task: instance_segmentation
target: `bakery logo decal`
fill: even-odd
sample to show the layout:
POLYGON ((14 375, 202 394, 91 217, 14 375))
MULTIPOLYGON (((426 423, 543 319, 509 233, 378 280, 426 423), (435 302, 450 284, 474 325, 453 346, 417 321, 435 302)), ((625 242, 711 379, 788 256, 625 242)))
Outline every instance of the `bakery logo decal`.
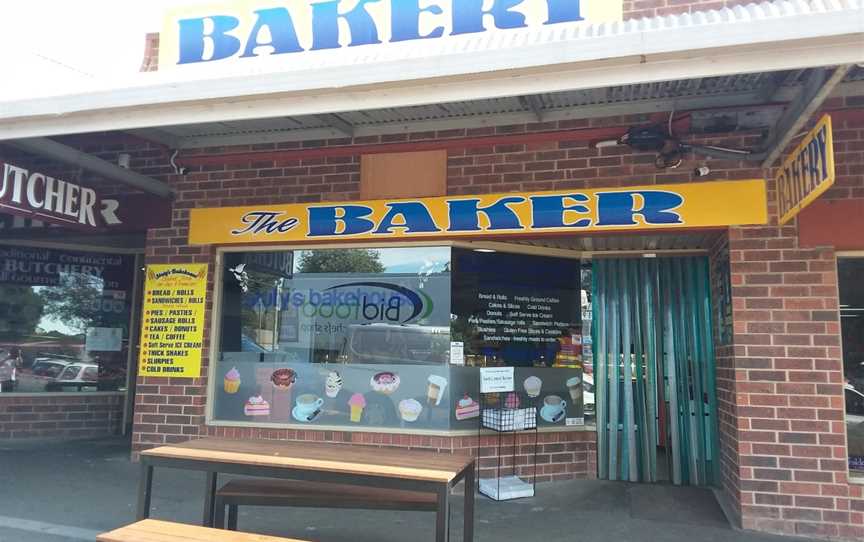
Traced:
POLYGON ((397 284, 381 282, 352 282, 329 287, 322 290, 310 289, 303 291, 296 289, 278 293, 274 290, 268 294, 248 296, 245 301, 248 308, 262 307, 266 309, 276 306, 297 308, 300 314, 308 318, 314 317, 355 321, 410 323, 424 320, 433 312, 434 303, 429 295, 397 284))
POLYGON ((188 278, 195 279, 201 279, 206 272, 204 271, 197 273, 192 272, 186 269, 178 268, 173 268, 156 273, 152 271, 147 276, 153 280, 157 280, 178 275, 188 278))
POLYGON ((54 178, 38 172, 31 172, 26 169, 7 163, 2 163, 2 178, 0 178, 0 212, 21 216, 49 223, 84 228, 96 228, 123 224, 118 215, 119 201, 114 199, 102 199, 95 190, 70 182, 54 178))

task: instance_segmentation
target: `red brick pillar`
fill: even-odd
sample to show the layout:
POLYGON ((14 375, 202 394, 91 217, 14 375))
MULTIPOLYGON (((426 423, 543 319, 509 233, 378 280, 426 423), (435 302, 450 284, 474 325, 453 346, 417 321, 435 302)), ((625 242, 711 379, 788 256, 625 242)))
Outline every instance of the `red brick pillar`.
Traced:
POLYGON ((864 515, 850 508, 850 498, 857 496, 857 489, 849 486, 844 411, 842 359, 838 304, 837 263, 833 249, 799 249, 796 226, 786 226, 731 228, 729 234, 734 332, 731 356, 725 365, 727 379, 719 378, 721 387, 725 386, 734 427, 720 425, 724 452, 725 489, 737 507, 743 528, 796 535, 852 539, 864 538, 864 515))

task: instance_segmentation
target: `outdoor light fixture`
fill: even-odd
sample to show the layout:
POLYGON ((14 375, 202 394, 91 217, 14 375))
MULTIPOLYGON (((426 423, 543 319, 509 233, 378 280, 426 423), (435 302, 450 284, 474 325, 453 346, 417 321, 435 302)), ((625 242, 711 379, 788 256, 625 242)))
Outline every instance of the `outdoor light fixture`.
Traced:
POLYGON ((478 248, 473 250, 476 252, 483 253, 496 253, 497 251, 493 249, 487 248, 478 248))

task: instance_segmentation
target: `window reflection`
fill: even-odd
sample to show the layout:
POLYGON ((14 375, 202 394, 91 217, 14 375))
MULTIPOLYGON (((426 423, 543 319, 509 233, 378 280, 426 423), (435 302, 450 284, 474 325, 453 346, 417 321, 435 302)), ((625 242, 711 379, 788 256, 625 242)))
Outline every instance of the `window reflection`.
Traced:
POLYGON ((844 377, 844 390, 850 469, 864 474, 864 281, 864 259, 840 259, 839 266, 840 310, 843 347, 844 377))
POLYGON ((125 388, 127 373, 129 325, 134 267, 134 257, 95 253, 0 246, 0 392, 27 392, 111 391, 125 388))

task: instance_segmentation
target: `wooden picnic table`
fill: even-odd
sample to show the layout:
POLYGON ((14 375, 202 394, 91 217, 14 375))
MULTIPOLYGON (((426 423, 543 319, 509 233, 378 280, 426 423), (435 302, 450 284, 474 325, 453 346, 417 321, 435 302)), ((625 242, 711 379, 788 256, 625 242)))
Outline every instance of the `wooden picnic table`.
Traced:
POLYGON ((206 473, 203 526, 212 528, 215 517, 215 497, 218 473, 335 483, 402 490, 434 492, 437 496, 436 527, 436 542, 449 541, 449 494, 454 485, 464 480, 464 542, 473 542, 474 490, 475 483, 474 458, 466 456, 352 445, 271 441, 244 441, 210 438, 204 438, 180 444, 162 446, 142 452, 137 514, 139 520, 149 518, 154 468, 159 467, 202 471, 206 473))

